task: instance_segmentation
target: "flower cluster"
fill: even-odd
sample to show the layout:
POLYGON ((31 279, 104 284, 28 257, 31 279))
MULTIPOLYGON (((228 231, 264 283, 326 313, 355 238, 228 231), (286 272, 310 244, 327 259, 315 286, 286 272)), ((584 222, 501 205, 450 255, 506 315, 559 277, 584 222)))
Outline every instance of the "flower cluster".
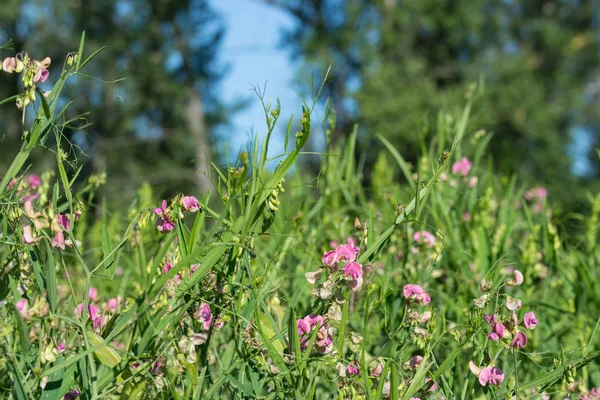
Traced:
POLYGON ((314 348, 321 354, 326 354, 331 352, 333 348, 333 340, 327 324, 324 318, 319 315, 310 314, 310 315, 296 321, 298 334, 300 335, 300 343, 302 351, 306 351, 308 347, 310 340, 314 330, 317 330, 314 344, 314 348))
POLYGON ((0 70, 10 74, 14 73, 21 74, 21 79, 24 85, 24 93, 18 96, 16 103, 18 108, 21 109, 28 106, 31 102, 35 102, 36 98, 36 84, 45 82, 49 75, 48 67, 51 65, 51 59, 47 57, 40 61, 34 60, 25 52, 21 52, 14 57, 8 57, 3 60, 0 65, 0 70))
POLYGON ((353 239, 349 238, 346 244, 339 245, 333 250, 326 252, 322 257, 322 262, 325 268, 320 268, 316 271, 312 272, 307 272, 305 276, 308 282, 314 285, 326 268, 329 272, 327 280, 317 288, 313 290, 313 295, 325 299, 329 298, 333 294, 336 287, 336 282, 341 281, 346 282, 346 286, 353 291, 357 291, 363 284, 363 266, 356 261, 360 250, 355 244, 353 239))
MULTIPOLYGON (((154 208, 154 214, 158 216, 156 224, 157 229, 162 233, 166 233, 172 230, 176 227, 175 216, 175 210, 173 209, 173 205, 169 206, 166 200, 163 199, 160 207, 154 208)), ((202 210, 199 201, 193 196, 184 196, 178 201, 180 213, 182 209, 188 212, 196 212, 202 210)))
MULTIPOLYGON (((472 168, 473 164, 467 157, 463 157, 458 161, 454 162, 451 169, 453 175, 458 176, 456 177, 461 178, 467 182, 470 188, 474 188, 478 183, 478 176, 472 176, 467 178, 472 168)), ((440 181, 448 181, 449 178, 447 174, 443 173, 440 177, 440 181)), ((452 178, 449 182, 450 186, 455 187, 458 185, 456 179, 452 178)))
POLYGON ((499 368, 495 366, 490 365, 482 368, 477 366, 472 360, 469 364, 469 367, 472 373, 478 376, 479 381, 482 386, 487 386, 488 384, 496 386, 500 386, 504 379, 504 375, 503 371, 499 368))

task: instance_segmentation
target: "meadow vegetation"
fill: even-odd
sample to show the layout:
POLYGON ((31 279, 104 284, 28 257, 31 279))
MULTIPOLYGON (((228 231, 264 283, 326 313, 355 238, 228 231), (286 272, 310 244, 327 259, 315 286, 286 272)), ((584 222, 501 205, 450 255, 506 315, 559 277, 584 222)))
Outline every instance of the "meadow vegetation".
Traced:
POLYGON ((84 176, 77 163, 78 151, 61 133, 79 119, 60 98, 66 81, 78 76, 95 54, 86 54, 82 36, 81 45, 62 62, 22 53, 3 59, 1 74, 21 74, 24 91, 3 101, 2 107, 19 107, 23 111, 22 146, 11 165, 0 180, 0 397, 14 399, 404 399, 599 398, 600 382, 600 287, 597 282, 600 251, 597 242, 600 195, 589 194, 590 213, 580 217, 585 228, 577 232, 564 231, 546 190, 535 183, 495 174, 487 154, 492 134, 469 121, 484 85, 473 85, 456 106, 440 110, 431 140, 420 144, 419 163, 409 164, 384 136, 376 136, 385 148, 367 176, 359 155, 356 129, 318 155, 302 151, 317 124, 329 135, 336 125, 335 112, 327 106, 324 120, 316 121, 314 110, 328 79, 292 121, 279 121, 280 104, 267 102, 264 92, 257 91, 265 107, 266 132, 229 166, 214 166, 218 178, 211 193, 184 193, 163 199, 144 184, 124 215, 104 207, 96 194, 100 185, 111 185, 111 177, 100 174, 84 176), (55 167, 37 175, 28 161, 31 151, 41 148, 55 155, 55 167), (269 158, 271 134, 287 125, 284 153, 269 158), (319 157, 321 164, 318 176, 307 176, 296 162, 303 157, 319 157), (52 90, 44 93, 38 86, 52 73, 58 77, 52 90))

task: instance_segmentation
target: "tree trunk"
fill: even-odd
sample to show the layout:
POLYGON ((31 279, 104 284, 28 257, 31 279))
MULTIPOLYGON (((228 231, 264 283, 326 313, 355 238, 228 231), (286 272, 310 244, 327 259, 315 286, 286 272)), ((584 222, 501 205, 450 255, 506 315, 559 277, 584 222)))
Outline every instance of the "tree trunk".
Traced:
POLYGON ((200 192, 204 192, 213 188, 213 185, 210 176, 211 165, 210 164, 211 158, 210 143, 208 137, 208 132, 206 126, 204 111, 201 95, 196 89, 190 87, 189 94, 189 99, 185 111, 186 121, 194 142, 195 150, 195 163, 196 181, 200 192))

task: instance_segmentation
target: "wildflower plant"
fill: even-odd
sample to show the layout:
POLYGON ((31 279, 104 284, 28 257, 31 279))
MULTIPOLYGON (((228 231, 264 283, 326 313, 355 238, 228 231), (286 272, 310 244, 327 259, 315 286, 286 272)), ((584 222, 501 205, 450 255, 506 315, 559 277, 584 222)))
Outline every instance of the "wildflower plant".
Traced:
MULTIPOLYGON (((141 187, 125 216, 102 209, 101 219, 90 212, 99 185, 112 183, 101 173, 84 178, 61 132, 74 118, 60 100, 65 81, 78 75, 95 54, 85 57, 85 34, 77 52, 68 54, 61 70, 43 58, 39 62, 24 52, 3 58, 1 74, 21 73, 24 91, 7 100, 36 117, 23 120, 22 147, 0 181, 1 236, 0 259, 0 389, 3 398, 77 399, 290 398, 391 399, 550 398, 558 394, 597 399, 600 382, 598 333, 600 297, 593 272, 600 255, 594 243, 596 227, 588 225, 585 238, 568 242, 553 215, 551 196, 540 188, 495 176, 483 160, 490 136, 481 130, 471 133, 469 115, 477 97, 475 90, 460 113, 442 111, 430 145, 424 142, 420 162, 412 166, 382 136, 377 137, 385 150, 371 172, 356 162, 358 127, 343 142, 331 143, 331 132, 336 129, 334 110, 329 102, 322 122, 328 145, 317 181, 299 171, 297 163, 315 126, 315 107, 329 78, 329 70, 315 96, 287 126, 283 153, 270 159, 271 137, 280 124, 281 104, 268 102, 263 88, 254 87, 265 113, 266 131, 231 165, 216 168, 215 191, 156 197, 149 186, 141 187), (56 157, 54 170, 43 172, 28 164, 32 149, 51 144, 56 157), (370 172, 371 188, 360 180, 370 172), (55 81, 47 93, 40 88, 55 81)), ((596 215, 587 224, 598 224, 596 215)))

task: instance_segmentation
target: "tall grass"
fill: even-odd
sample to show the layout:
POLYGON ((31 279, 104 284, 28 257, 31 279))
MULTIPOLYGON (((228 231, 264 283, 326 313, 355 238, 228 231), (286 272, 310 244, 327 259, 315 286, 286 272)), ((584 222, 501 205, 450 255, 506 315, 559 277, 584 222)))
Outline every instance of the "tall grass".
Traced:
MULTIPOLYGON (((1 180, 0 197, 2 235, 0 282, 0 386, 3 398, 176 399, 267 399, 554 398, 566 395, 593 399, 600 382, 598 251, 596 247, 600 196, 591 197, 593 211, 583 236, 564 237, 543 189, 493 172, 485 151, 492 134, 473 128, 469 111, 478 104, 476 89, 461 108, 441 111, 434 131, 424 144, 418 165, 410 165, 384 137, 377 137, 384 148, 368 177, 358 161, 366 150, 357 145, 357 129, 350 133, 345 143, 329 144, 322 156, 319 176, 307 176, 295 166, 312 131, 314 104, 307 104, 287 127, 285 152, 272 160, 267 155, 271 135, 279 126, 280 105, 264 103, 267 135, 229 167, 215 167, 218 177, 213 193, 180 194, 162 204, 147 185, 140 189, 126 216, 103 209, 101 218, 88 211, 103 176, 81 177, 61 133, 70 122, 68 103, 61 106, 60 93, 66 81, 80 73, 86 62, 83 36, 78 53, 71 54, 49 96, 40 95, 24 112, 36 114, 30 125, 24 117, 22 148, 1 180), (30 150, 53 142, 57 168, 42 175, 39 183, 27 173, 30 150), (279 164, 274 171, 265 167, 274 160, 279 164)), ((336 117, 331 112, 325 119, 324 130, 333 129, 336 117)))

